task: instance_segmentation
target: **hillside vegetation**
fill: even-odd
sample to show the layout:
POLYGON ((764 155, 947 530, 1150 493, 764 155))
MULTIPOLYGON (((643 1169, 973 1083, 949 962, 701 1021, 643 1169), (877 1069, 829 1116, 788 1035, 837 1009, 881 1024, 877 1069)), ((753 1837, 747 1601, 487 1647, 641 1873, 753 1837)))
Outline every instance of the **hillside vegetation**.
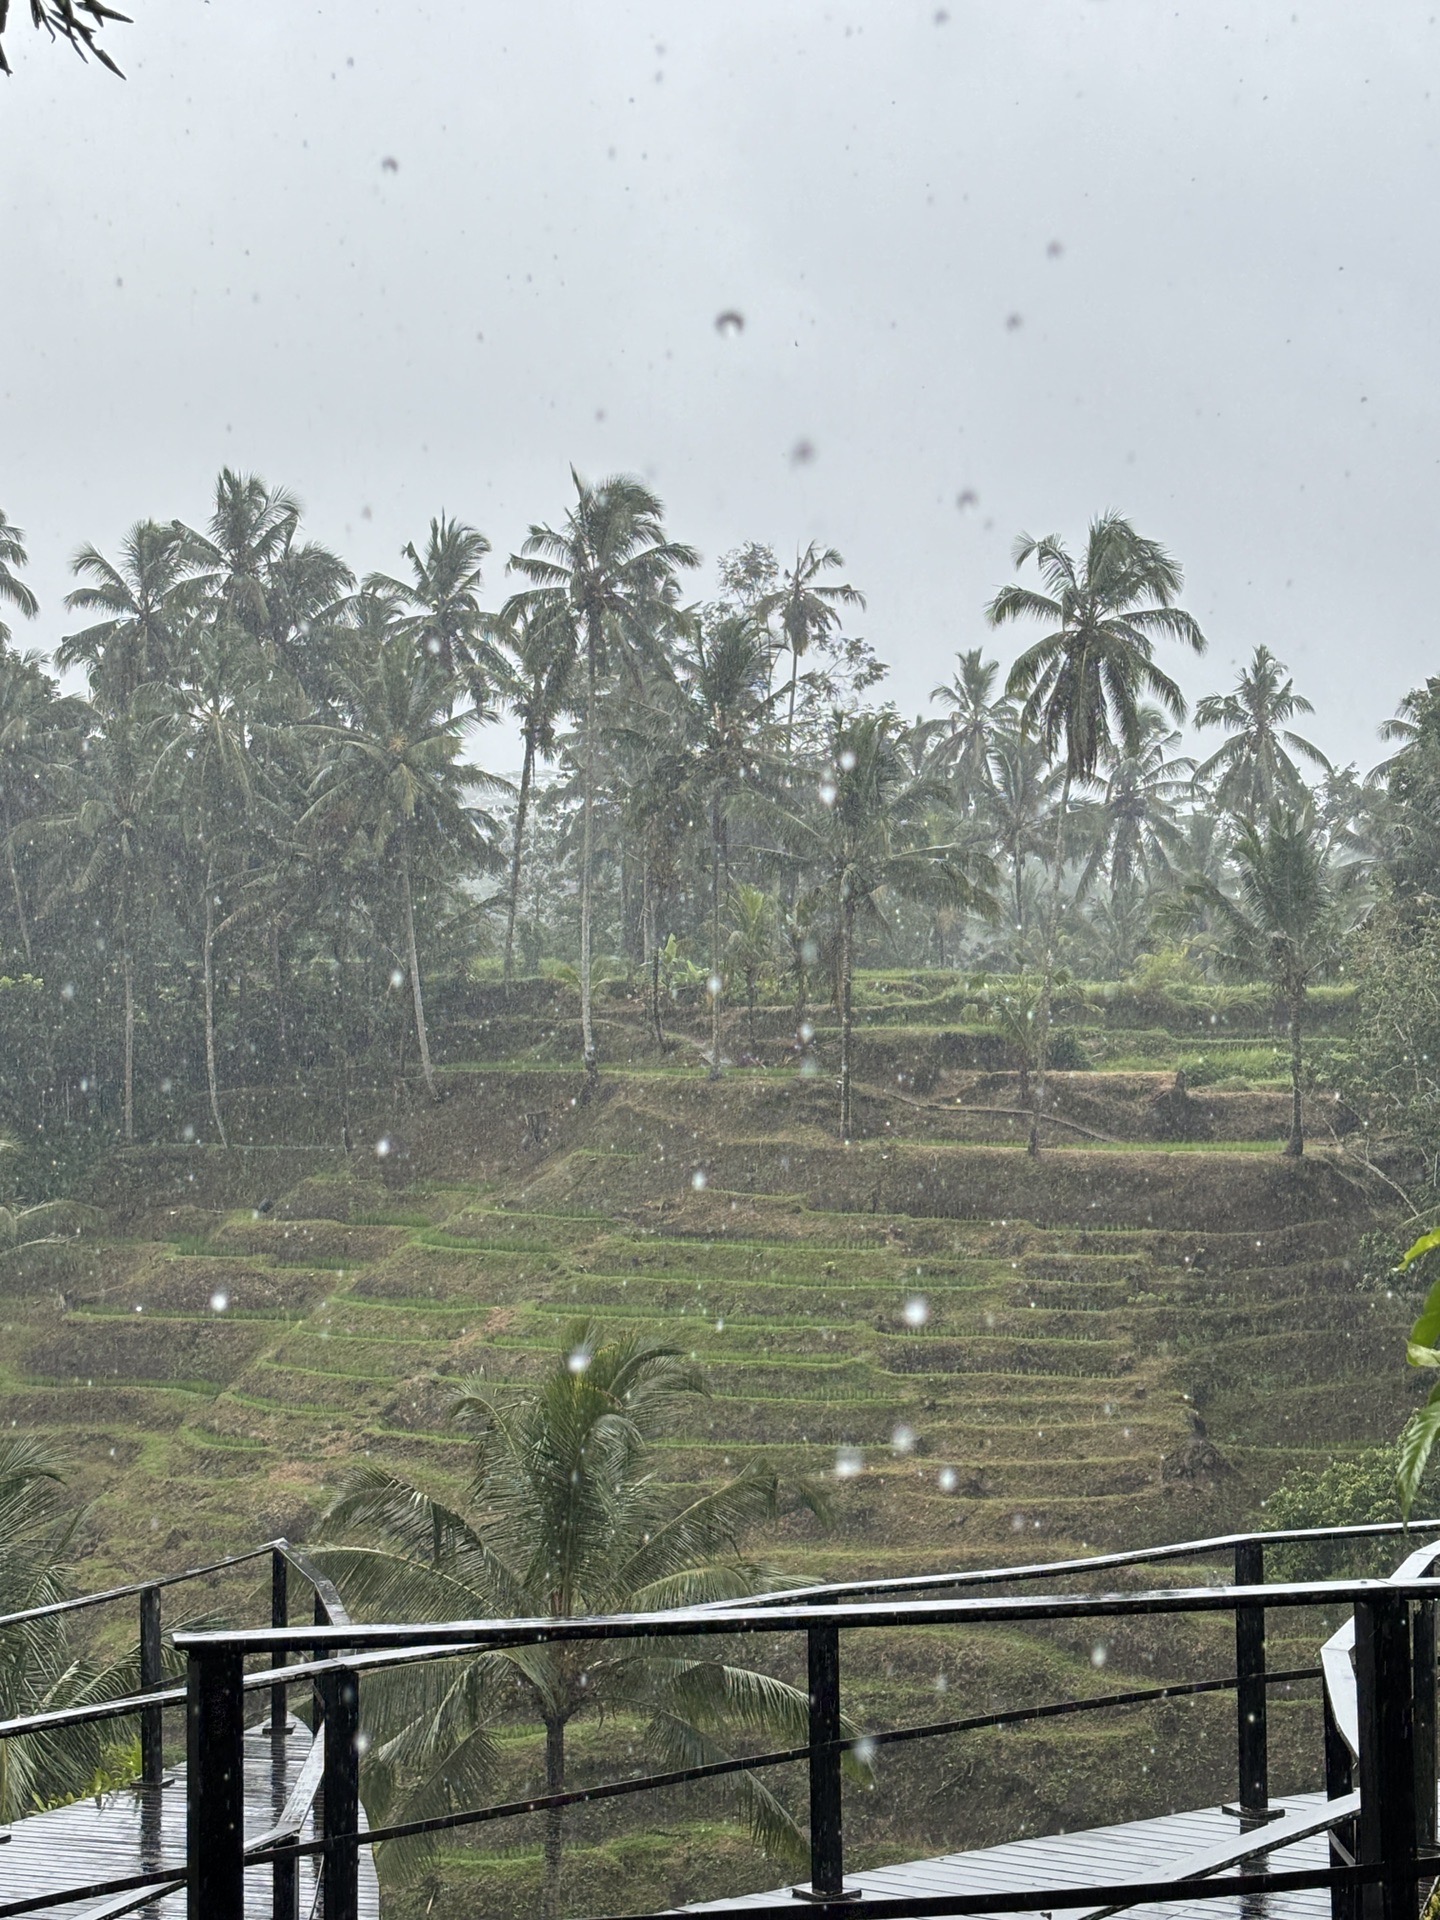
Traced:
MULTIPOLYGON (((1325 1138, 1334 1097, 1311 1096, 1312 1151, 1284 1159, 1289 1095, 1277 1083, 1175 1091, 1184 1033, 1154 1067, 1052 1074, 1050 1145, 1032 1158, 1013 1075, 978 1059, 963 1030, 888 1018, 875 980, 856 1042, 856 1140, 836 1141, 831 1039, 820 1033, 813 1075, 771 1064, 705 1078, 684 1043, 659 1056, 617 998, 601 1033, 613 1058, 588 1099, 585 1074, 544 1058, 569 1009, 562 995, 522 1017, 477 1002, 470 1064, 446 1069, 438 1105, 411 1088, 352 1095, 353 1153, 341 1150, 325 1085, 231 1094, 229 1149, 191 1143, 118 1149, 89 1176, 106 1232, 11 1263, 0 1343, 5 1419, 66 1445, 91 1505, 89 1583, 243 1547, 275 1531, 304 1536, 357 1459, 381 1460, 454 1497, 467 1475, 468 1444, 446 1416, 457 1376, 534 1377, 575 1320, 657 1329, 704 1363, 712 1391, 695 1421, 663 1442, 659 1471, 678 1486, 710 1480, 758 1452, 833 1489, 834 1527, 797 1514, 767 1551, 807 1580, 1030 1559, 1207 1534, 1251 1518, 1287 1472, 1393 1436, 1409 1404, 1398 1351, 1405 1309, 1363 1278, 1356 1241, 1377 1223, 1377 1195, 1325 1138)), ((858 1819, 859 1858, 953 1847, 956 1781, 961 1780, 973 1839, 1160 1804, 1179 1758, 1150 1758, 1155 1716, 1113 1715, 1064 1729, 945 1743, 944 1756, 890 1762, 858 1819)), ((851 1707, 863 1724, 927 1717, 942 1673, 974 1702, 1054 1697, 1165 1669, 1226 1671, 1223 1638, 1198 1628, 1116 1637, 1102 1676, 1085 1646, 991 1635, 984 1647, 887 1644, 883 1663, 857 1652, 851 1707)), ((663 1808, 668 1844, 653 1843, 654 1810, 580 1819, 566 1871, 614 1905, 784 1877, 786 1867, 759 1859, 697 1793, 663 1808)), ((1228 1702, 1168 1708, 1167 1726, 1186 1729, 1189 1797, 1231 1791, 1228 1702)), ((1279 1772, 1309 1778, 1317 1751, 1309 1706, 1277 1703, 1279 1772)), ((493 1853, 457 1845, 419 1882, 441 1913, 493 1853)), ((521 1907, 538 1871, 539 1836, 514 1832, 501 1879, 521 1907)), ((615 1768, 612 1733, 596 1730, 576 1750, 583 1771, 615 1768)), ((1136 1033, 1109 1024, 1085 1043, 1136 1054, 1136 1033)), ((536 1761, 528 1733, 516 1728, 513 1761, 521 1774, 536 1761)))

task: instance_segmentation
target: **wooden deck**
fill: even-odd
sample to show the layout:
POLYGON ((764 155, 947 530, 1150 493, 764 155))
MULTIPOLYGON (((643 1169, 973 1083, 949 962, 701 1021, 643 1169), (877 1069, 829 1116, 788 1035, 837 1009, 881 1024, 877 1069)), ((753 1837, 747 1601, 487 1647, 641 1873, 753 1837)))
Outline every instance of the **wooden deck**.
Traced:
MULTIPOLYGON (((0 1852, 0 1905, 153 1870, 182 1869, 185 1863, 186 1809, 184 1768, 168 1769, 164 1787, 123 1789, 16 1822, 0 1852)), ((268 1732, 248 1731, 244 1743, 246 1837, 252 1840, 276 1825, 312 1746, 309 1731, 294 1719, 283 1742, 273 1742, 268 1732)), ((53 1909, 61 1920, 110 1920, 131 1913, 145 1920, 184 1920, 185 1891, 179 1888, 161 1896, 139 1892, 68 1902, 53 1909)), ((268 1865, 247 1872, 246 1920, 270 1920, 272 1875, 268 1865)), ((378 1888, 370 1850, 360 1850, 360 1912, 363 1920, 379 1920, 378 1888)), ((299 1864, 299 1914, 309 1916, 315 1897, 314 1862, 304 1858, 299 1864)), ((308 1822, 302 1838, 314 1837, 308 1822)))
MULTIPOLYGON (((986 1849, 955 1853, 847 1875, 845 1884, 872 1898, 909 1899, 1056 1887, 1129 1883, 1174 1876, 1182 1863, 1234 1844, 1241 1831, 1237 1819, 1216 1807, 1070 1834, 1036 1837, 986 1849)), ((1154 1903, 1126 1910, 1133 1920, 1247 1920, 1330 1920, 1330 1896, 1325 1889, 1258 1896, 1154 1903)), ((1319 1834, 1277 1849, 1267 1857, 1272 1872, 1323 1868, 1329 1864, 1327 1840, 1319 1834)), ((723 1906, 768 1906, 791 1899, 789 1887, 684 1908, 688 1914, 723 1906)), ((1290 1813, 1304 1815, 1324 1807, 1324 1795, 1309 1794, 1276 1801, 1290 1813)), ((1095 1909, 1053 1909, 1053 1920, 1095 1909)), ((1265 1829, 1252 1830, 1260 1840, 1265 1829)))

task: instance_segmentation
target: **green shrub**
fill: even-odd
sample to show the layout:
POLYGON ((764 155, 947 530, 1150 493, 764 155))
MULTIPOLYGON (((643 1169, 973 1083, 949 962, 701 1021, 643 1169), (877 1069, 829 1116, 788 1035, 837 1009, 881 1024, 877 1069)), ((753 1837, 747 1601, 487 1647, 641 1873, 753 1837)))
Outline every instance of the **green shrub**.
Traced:
MULTIPOLYGON (((1374 1447, 1333 1460, 1324 1470, 1295 1470, 1264 1503, 1267 1526, 1277 1530, 1399 1521, 1401 1512, 1394 1478, 1398 1455, 1394 1446, 1374 1447)), ((1343 1577, 1381 1577, 1390 1574, 1417 1542, 1398 1534, 1370 1543, 1298 1543, 1273 1549, 1267 1557, 1269 1576, 1284 1580, 1307 1580, 1343 1577)), ((1416 1504, 1421 1517, 1430 1518, 1440 1504, 1440 1473, 1429 1474, 1416 1504)))
POLYGON ((1083 1071, 1091 1069, 1091 1060, 1077 1032, 1071 1027, 1059 1027, 1050 1036, 1048 1052, 1048 1066, 1055 1071, 1083 1071))

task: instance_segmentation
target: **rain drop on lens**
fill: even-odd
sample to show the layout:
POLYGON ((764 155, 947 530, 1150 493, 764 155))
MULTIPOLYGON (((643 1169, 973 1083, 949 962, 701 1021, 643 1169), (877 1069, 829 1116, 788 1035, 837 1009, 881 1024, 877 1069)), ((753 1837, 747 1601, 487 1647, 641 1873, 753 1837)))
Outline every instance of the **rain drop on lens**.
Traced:
POLYGON ((697 1169, 692 1176, 691 1182, 692 1188, 696 1191, 703 1191, 707 1184, 707 1176, 703 1170, 697 1169))
POLYGON ((567 1362, 569 1371, 575 1375, 583 1374, 589 1367, 591 1360, 591 1353, 583 1347, 574 1350, 569 1354, 567 1362))
POLYGON ((389 1137, 382 1137, 376 1143, 374 1150, 378 1158, 387 1158, 391 1151, 391 1143, 389 1137))
POLYGON ((938 1483, 942 1492, 949 1493, 955 1492, 959 1484, 958 1475, 953 1467, 943 1467, 938 1476, 938 1483))
POLYGON ((837 1452, 834 1471, 836 1479, 845 1480, 854 1478, 863 1472, 864 1466, 863 1454, 857 1449, 842 1447, 837 1452))
POLYGON ((218 1314, 227 1311, 229 1304, 229 1297, 226 1292, 217 1290, 210 1297, 209 1305, 212 1311, 218 1314))
POLYGON ((917 1437, 913 1429, 903 1423, 896 1426, 892 1432, 891 1441, 892 1448, 897 1454, 907 1455, 915 1450, 917 1437))
POLYGON ((903 1317, 906 1324, 913 1328, 918 1328, 926 1324, 930 1316, 929 1304, 923 1297, 913 1296, 904 1304, 903 1317))
POLYGON ((1092 1665, 1097 1669, 1105 1666, 1108 1656, 1108 1649, 1104 1643, 1096 1643, 1092 1648, 1090 1657, 1092 1665))

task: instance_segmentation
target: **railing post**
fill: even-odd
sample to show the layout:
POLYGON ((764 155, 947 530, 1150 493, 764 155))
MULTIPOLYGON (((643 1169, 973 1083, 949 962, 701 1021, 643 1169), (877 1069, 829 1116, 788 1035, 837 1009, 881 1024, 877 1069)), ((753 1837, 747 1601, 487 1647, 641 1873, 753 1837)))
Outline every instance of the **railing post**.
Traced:
POLYGON ((839 1901, 859 1898, 844 1888, 842 1778, 842 1757, 837 1744, 841 1737, 839 1631, 837 1626, 812 1626, 807 1632, 809 1702, 809 1803, 811 1878, 809 1887, 795 1891, 811 1901, 839 1901))
MULTIPOLYGON (((284 1551, 277 1549, 272 1552, 271 1605, 271 1624, 273 1628, 286 1628, 288 1624, 288 1564, 284 1551)), ((287 1689, 283 1683, 272 1687, 270 1695, 270 1730, 273 1736, 283 1739, 288 1720, 287 1689)), ((283 1651, 276 1654, 273 1664, 277 1668, 286 1665, 286 1656, 283 1651)))
MULTIPOLYGON (((285 1805, 288 1795, 287 1748, 288 1702, 286 1686, 279 1684, 270 1690, 270 1712, 272 1794, 277 1820, 285 1805)), ((272 1867, 272 1920, 299 1920, 299 1863, 295 1857, 274 1860, 272 1867)), ((272 1551, 271 1622, 273 1627, 282 1628, 288 1626, 288 1562, 282 1549, 272 1551)), ((286 1665, 286 1654, 278 1652, 273 1663, 277 1668, 286 1665)))
MULTIPOLYGON (((1328 1687, 1322 1686, 1324 1729, 1325 1792, 1328 1799, 1345 1798, 1353 1789, 1353 1765, 1351 1753, 1335 1717, 1328 1687)), ((1329 1857, 1331 1866, 1350 1866, 1354 1864, 1357 1845, 1356 1823, 1353 1819, 1329 1830, 1329 1857)), ((1332 1886, 1330 1893, 1331 1920, 1360 1920, 1359 1888, 1348 1886, 1332 1886)))
POLYGON ((359 1734, 359 1684, 356 1672, 339 1668, 322 1676, 319 1683, 324 1704, 323 1869, 321 1912, 324 1920, 358 1920, 359 1734))
POLYGON ((1355 1661, 1359 1718, 1359 1765, 1361 1798, 1359 1845, 1360 1862, 1384 1868, 1382 1879, 1363 1888, 1362 1908, 1367 1920, 1415 1920, 1418 1896, 1414 1867, 1417 1845, 1411 1627, 1408 1602, 1401 1596, 1379 1595, 1356 1603, 1355 1661))
POLYGON ((240 1654, 225 1648, 206 1648, 189 1655, 187 1685, 187 1920, 244 1920, 243 1663, 240 1654))
POLYGON ((1412 1666, 1413 1688, 1412 1720, 1415 1756, 1416 1810, 1417 1841, 1422 1848, 1433 1849, 1437 1842, 1437 1656, 1436 1601, 1423 1599, 1414 1605, 1412 1615, 1412 1666))
MULTIPOLYGON (((147 1587, 141 1592, 139 1615, 139 1646, 140 1688, 142 1692, 158 1689, 163 1677, 161 1590, 157 1587, 147 1587)), ((163 1782, 163 1709, 145 1708, 140 1717, 141 1763, 141 1785, 158 1788, 163 1782)))
MULTIPOLYGON (((1276 1817, 1268 1798, 1268 1746, 1265 1637, 1266 1627, 1264 1605, 1250 1604, 1235 1608, 1237 1705, 1238 1798, 1233 1810, 1243 1822, 1260 1822, 1276 1817)), ((1244 1540, 1235 1548, 1235 1581, 1238 1586, 1259 1586, 1264 1584, 1264 1548, 1258 1540, 1244 1540)))

